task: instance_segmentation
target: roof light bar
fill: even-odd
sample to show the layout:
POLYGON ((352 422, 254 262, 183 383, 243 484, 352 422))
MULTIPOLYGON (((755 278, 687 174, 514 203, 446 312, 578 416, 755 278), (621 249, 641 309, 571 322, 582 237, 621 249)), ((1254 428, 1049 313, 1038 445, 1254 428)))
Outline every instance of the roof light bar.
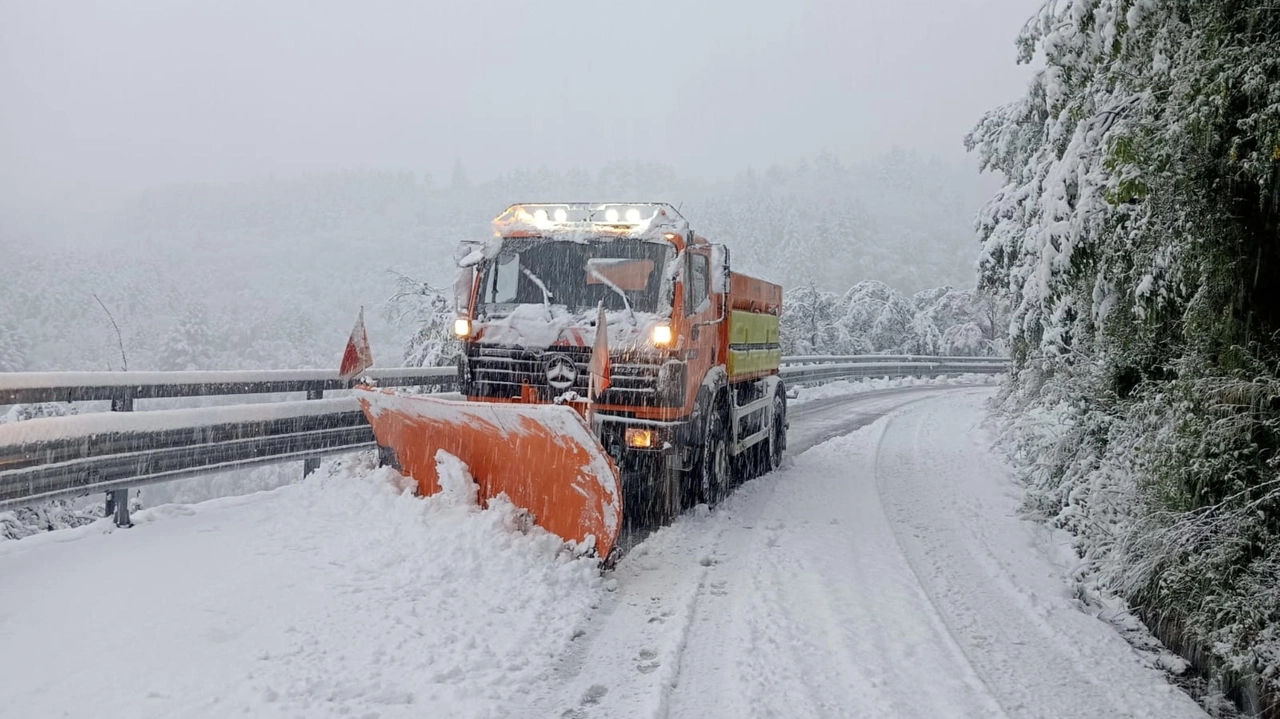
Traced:
POLYGON ((650 228, 661 227, 678 230, 682 235, 688 224, 675 208, 665 203, 523 203, 510 206, 493 221, 497 236, 514 236, 560 232, 577 232, 586 231, 610 234, 637 234, 647 232, 650 228))

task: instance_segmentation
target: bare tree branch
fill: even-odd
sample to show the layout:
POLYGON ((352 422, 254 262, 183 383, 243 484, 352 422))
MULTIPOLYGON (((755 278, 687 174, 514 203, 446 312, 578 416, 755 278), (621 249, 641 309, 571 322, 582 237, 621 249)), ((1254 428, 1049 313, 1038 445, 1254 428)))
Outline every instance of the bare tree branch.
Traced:
POLYGON ((118 326, 112 314, 96 293, 91 294, 107 315, 114 329, 117 336, 118 344, 121 356, 123 371, 128 371, 127 359, 125 351, 123 346, 122 335, 118 326))

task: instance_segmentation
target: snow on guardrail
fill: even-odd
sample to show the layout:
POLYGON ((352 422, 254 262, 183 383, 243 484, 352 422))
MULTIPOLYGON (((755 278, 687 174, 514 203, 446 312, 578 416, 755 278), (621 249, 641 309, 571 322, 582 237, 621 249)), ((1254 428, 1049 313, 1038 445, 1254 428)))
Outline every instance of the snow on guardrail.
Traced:
POLYGON ((106 434, 145 433, 200 428, 226 424, 251 424, 286 419, 362 411, 354 396, 329 399, 182 409, 159 410, 140 412, 104 412, 41 418, 0 424, 0 468, 3 468, 4 448, 60 440, 67 440, 106 434))
MULTIPOLYGON (((348 389, 354 384, 326 370, 271 370, 239 372, 73 372, 0 374, 0 403, 111 400, 115 409, 130 410, 134 399, 307 391, 309 400, 190 409, 104 412, 30 420, 0 425, 0 506, 106 490, 114 491, 196 474, 275 462, 307 459, 374 446, 372 434, 354 398, 321 399, 324 391, 348 389)), ((1008 359, 865 355, 861 356, 799 356, 783 358, 782 377, 793 385, 851 378, 998 374, 1007 370, 1008 359)), ((452 386, 456 381, 456 368, 376 368, 365 373, 384 386, 452 386)))
POLYGON ((969 363, 982 364, 992 363, 1008 365, 1009 359, 1000 357, 964 356, 893 355, 872 354, 870 355, 800 355, 783 357, 783 363, 788 365, 801 364, 860 363, 888 363, 921 362, 936 364, 965 364, 969 363))
MULTIPOLYGON (((295 369, 286 370, 143 372, 34 372, 0 373, 0 405, 25 403, 168 398, 244 394, 268 394, 298 392, 318 393, 351 388, 356 381, 340 379, 337 370, 295 369)), ((452 386, 456 381, 456 367, 429 367, 425 368, 371 368, 361 375, 377 380, 382 386, 452 386)))

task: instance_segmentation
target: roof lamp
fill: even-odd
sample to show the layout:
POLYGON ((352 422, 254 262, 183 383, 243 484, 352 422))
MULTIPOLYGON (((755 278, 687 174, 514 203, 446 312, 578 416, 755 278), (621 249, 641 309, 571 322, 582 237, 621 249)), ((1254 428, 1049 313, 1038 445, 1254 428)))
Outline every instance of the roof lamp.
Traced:
POLYGON ((605 233, 647 233, 653 226, 673 229, 682 237, 687 231, 687 224, 674 207, 664 203, 638 203, 528 203, 511 205, 493 221, 495 233, 500 237, 519 237, 566 231, 593 231, 605 233))

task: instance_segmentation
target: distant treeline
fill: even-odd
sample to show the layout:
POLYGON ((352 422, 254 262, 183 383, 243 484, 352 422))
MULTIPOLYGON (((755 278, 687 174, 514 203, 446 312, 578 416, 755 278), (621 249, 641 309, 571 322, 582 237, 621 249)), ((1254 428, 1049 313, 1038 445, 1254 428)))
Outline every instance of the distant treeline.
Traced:
POLYGON ((453 249, 459 239, 489 236, 489 220, 510 203, 535 199, 659 199, 678 204, 698 232, 730 246, 735 267, 782 283, 790 290, 838 291, 869 278, 908 294, 937 285, 972 286, 973 218, 982 200, 972 169, 895 151, 867 163, 846 164, 827 154, 792 165, 746 170, 731 180, 710 184, 682 178, 666 166, 650 163, 612 163, 595 172, 516 170, 488 182, 471 182, 461 162, 444 180, 410 172, 351 172, 230 184, 188 184, 157 188, 114 212, 78 215, 68 210, 50 216, 0 211, 0 251, 6 259, 0 290, 0 370, 119 370, 124 364, 112 323, 94 293, 116 319, 130 369, 181 369, 331 366, 360 307, 366 307, 375 360, 394 363, 422 325, 414 312, 380 311, 400 289, 397 272, 439 287, 451 286, 453 249))

